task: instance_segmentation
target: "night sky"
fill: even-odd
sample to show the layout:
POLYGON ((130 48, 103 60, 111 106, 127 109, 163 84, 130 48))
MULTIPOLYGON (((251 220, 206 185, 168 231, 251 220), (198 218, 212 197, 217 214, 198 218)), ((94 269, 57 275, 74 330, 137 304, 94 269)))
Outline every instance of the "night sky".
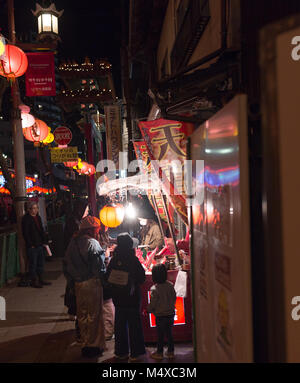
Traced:
MULTIPOLYGON (((74 59, 82 62, 85 56, 89 56, 92 60, 102 58, 106 58, 112 63, 115 86, 118 94, 120 97, 120 51, 121 41, 120 0, 100 0, 96 1, 88 0, 56 0, 54 2, 58 10, 64 9, 64 13, 59 20, 59 32, 62 42, 59 51, 60 58, 74 59)), ((29 30, 37 31, 37 21, 30 10, 35 10, 36 1, 32 0, 15 0, 15 16, 17 36, 22 33, 28 33, 29 30)), ((0 25, 3 34, 7 37, 7 15, 6 0, 0 0, 0 25)), ((42 5, 42 1, 37 2, 42 5)))

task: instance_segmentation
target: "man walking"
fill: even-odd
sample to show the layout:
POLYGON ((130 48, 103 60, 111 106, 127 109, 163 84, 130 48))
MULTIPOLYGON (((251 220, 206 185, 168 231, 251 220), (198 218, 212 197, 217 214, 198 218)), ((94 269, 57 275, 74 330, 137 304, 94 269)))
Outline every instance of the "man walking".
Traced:
POLYGON ((38 213, 38 206, 36 202, 32 202, 28 204, 28 212, 23 216, 22 223, 22 228, 24 240, 25 240, 27 255, 29 262, 29 272, 31 280, 31 286, 35 288, 40 288, 44 285, 50 285, 51 283, 43 280, 44 265, 45 261, 44 247, 43 245, 47 243, 46 235, 42 223, 41 218, 38 213))

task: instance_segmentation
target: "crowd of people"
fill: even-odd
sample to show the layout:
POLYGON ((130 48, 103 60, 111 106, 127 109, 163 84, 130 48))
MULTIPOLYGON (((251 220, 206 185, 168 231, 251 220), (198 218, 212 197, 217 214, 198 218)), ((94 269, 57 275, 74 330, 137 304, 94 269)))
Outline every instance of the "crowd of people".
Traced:
MULTIPOLYGON (((128 359, 132 362, 140 361, 146 353, 141 314, 141 286, 145 281, 145 271, 135 254, 135 250, 139 244, 138 240, 127 233, 120 233, 114 241, 108 234, 107 228, 102 225, 99 219, 89 215, 88 201, 78 199, 74 205, 73 213, 67 216, 64 231, 64 242, 65 254, 63 262, 63 271, 66 279, 65 304, 71 319, 75 320, 75 327, 76 343, 81 346, 82 357, 94 357, 102 355, 106 350, 106 341, 115 339, 115 358, 120 361, 128 359)), ((167 271, 164 265, 153 266, 152 276, 154 285, 151 289, 151 299, 147 310, 156 316, 158 342, 156 351, 151 354, 152 358, 158 360, 163 359, 164 338, 167 338, 168 350, 165 356, 169 358, 174 358, 174 344, 172 334, 172 329, 174 322, 176 295, 173 284, 167 281, 167 271)), ((29 265, 30 287, 39 288, 51 284, 43 279, 45 256, 45 246, 48 242, 38 211, 38 206, 35 201, 27 205, 27 212, 23 218, 22 225, 29 265)), ((150 249, 155 238, 161 240, 159 235, 154 233, 159 230, 151 220, 148 225, 147 241, 150 249)))
MULTIPOLYGON (((105 342, 114 336, 115 342, 115 359, 124 360, 128 359, 132 362, 138 362, 146 353, 143 332, 141 306, 141 286, 145 281, 145 271, 135 254, 135 250, 138 245, 138 240, 127 233, 120 233, 117 237, 116 241, 112 241, 99 219, 88 215, 86 202, 78 201, 75 205, 73 214, 67 219, 65 227, 65 246, 64 271, 67 281, 65 300, 69 314, 75 316, 76 337, 84 357, 93 357, 101 355, 105 352, 106 346, 105 342)), ((167 272, 164 265, 160 265, 153 268, 153 279, 154 285, 151 291, 151 300, 147 312, 152 312, 157 318, 158 343, 157 351, 152 353, 151 357, 158 360, 163 359, 164 336, 167 336, 168 348, 166 355, 169 359, 174 357, 174 344, 172 334, 172 329, 174 321, 176 295, 173 285, 167 281, 167 272)))

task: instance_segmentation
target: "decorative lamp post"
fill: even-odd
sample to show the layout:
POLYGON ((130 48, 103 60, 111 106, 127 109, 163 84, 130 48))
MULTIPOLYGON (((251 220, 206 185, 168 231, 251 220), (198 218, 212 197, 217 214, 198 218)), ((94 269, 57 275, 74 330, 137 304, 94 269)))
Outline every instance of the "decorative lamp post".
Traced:
POLYGON ((58 32, 58 18, 62 16, 64 10, 58 12, 54 3, 52 3, 48 8, 40 6, 40 4, 36 3, 36 10, 32 11, 33 15, 37 17, 38 21, 38 39, 40 40, 51 39, 55 39, 53 40, 59 39, 58 32))

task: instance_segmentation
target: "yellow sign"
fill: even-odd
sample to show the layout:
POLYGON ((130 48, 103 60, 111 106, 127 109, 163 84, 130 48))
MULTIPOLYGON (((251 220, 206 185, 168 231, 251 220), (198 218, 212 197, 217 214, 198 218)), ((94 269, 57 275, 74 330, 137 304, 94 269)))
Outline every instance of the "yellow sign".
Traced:
POLYGON ((78 151, 77 147, 69 147, 65 148, 52 148, 50 149, 51 153, 51 162, 54 163, 61 163, 70 161, 74 161, 78 160, 78 151))

